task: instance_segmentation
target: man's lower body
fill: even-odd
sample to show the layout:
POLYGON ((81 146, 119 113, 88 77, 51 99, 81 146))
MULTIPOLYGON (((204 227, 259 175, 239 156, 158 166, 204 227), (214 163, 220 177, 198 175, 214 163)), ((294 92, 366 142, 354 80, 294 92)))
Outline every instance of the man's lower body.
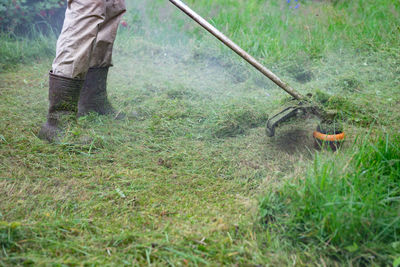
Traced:
POLYGON ((100 114, 106 114, 113 113, 113 109, 107 98, 106 86, 108 70, 112 63, 112 51, 119 23, 125 10, 125 0, 68 0, 68 4, 62 31, 57 42, 56 54, 49 77, 49 109, 46 123, 42 127, 39 134, 40 138, 52 142, 57 141, 65 124, 72 118, 84 115, 90 112, 96 112, 100 114))

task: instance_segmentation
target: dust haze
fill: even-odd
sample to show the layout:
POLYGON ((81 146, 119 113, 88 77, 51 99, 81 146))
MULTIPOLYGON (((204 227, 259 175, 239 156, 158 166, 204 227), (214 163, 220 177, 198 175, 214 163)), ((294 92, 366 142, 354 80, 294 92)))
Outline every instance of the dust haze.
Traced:
POLYGON ((168 1, 128 1, 128 11, 124 18, 127 23, 128 27, 121 27, 115 47, 114 66, 114 72, 112 77, 128 82, 131 86, 156 88, 160 90, 164 88, 184 88, 190 91, 195 91, 207 97, 226 99, 241 97, 244 93, 247 97, 268 99, 274 86, 270 81, 232 51, 221 43, 213 36, 189 18, 168 1))

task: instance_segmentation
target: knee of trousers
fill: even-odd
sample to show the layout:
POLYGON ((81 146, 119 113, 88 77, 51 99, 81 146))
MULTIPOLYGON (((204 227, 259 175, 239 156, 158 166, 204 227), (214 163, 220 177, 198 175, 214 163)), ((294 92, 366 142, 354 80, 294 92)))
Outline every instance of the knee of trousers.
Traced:
POLYGON ((105 0, 106 2, 106 17, 108 18, 112 18, 121 15, 126 12, 126 7, 125 0, 105 0))

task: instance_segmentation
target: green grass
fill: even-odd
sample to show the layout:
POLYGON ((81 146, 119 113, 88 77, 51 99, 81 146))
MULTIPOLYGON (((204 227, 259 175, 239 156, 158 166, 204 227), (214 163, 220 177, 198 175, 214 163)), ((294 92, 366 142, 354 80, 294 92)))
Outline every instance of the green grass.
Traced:
POLYGON ((316 155, 314 165, 310 167, 304 179, 294 177, 283 184, 281 188, 267 194, 261 201, 260 208, 268 229, 286 238, 290 239, 293 243, 300 242, 307 246, 317 246, 321 252, 334 257, 342 257, 350 259, 355 264, 375 264, 382 265, 389 264, 397 258, 393 255, 400 254, 400 231, 399 210, 400 191, 398 187, 400 179, 400 147, 399 136, 381 135, 372 139, 368 137, 360 140, 361 144, 354 146, 352 151, 327 158, 316 155))
POLYGON ((166 1, 128 1, 129 12, 124 17, 130 27, 120 29, 115 47, 114 64, 109 76, 109 96, 116 109, 127 113, 126 120, 116 121, 109 117, 91 115, 70 123, 61 144, 47 144, 36 137, 47 111, 47 75, 55 45, 53 38, 16 39, 3 35, 0 40, 2 70, 0 80, 0 266, 33 265, 39 266, 58 265, 210 266, 231 265, 247 266, 390 265, 399 258, 398 221, 398 133, 400 117, 400 62, 398 24, 399 5, 393 1, 302 1, 299 9, 290 9, 285 1, 187 1, 196 10, 302 93, 313 93, 315 99, 327 106, 341 111, 347 138, 341 150, 335 153, 315 150, 311 133, 316 127, 316 120, 295 120, 279 127, 274 138, 265 137, 264 121, 285 101, 284 93, 193 23, 166 1))
POLYGON ((0 71, 4 71, 12 69, 17 65, 34 61, 38 61, 41 59, 50 57, 55 55, 55 36, 44 35, 38 32, 34 32, 32 35, 35 37, 28 38, 14 35, 10 33, 0 33, 0 71))
MULTIPOLYGON (((396 1, 381 0, 377 1, 370 0, 348 1, 335 1, 334 5, 326 1, 300 1, 299 9, 289 8, 295 6, 284 1, 236 1, 230 0, 208 1, 203 0, 199 1, 187 1, 190 7, 209 20, 218 28, 246 50, 255 55, 269 62, 307 58, 315 59, 323 57, 329 51, 351 47, 367 51, 374 51, 393 48, 399 45, 398 35, 400 31, 398 26, 400 22, 400 4, 396 1)), ((190 24, 184 15, 176 15, 161 11, 166 9, 161 1, 156 1, 146 6, 154 13, 155 22, 162 23, 167 18, 173 17, 179 24, 181 29, 189 30, 193 37, 204 38, 199 27, 190 24), (159 16, 166 13, 168 16, 159 16)))

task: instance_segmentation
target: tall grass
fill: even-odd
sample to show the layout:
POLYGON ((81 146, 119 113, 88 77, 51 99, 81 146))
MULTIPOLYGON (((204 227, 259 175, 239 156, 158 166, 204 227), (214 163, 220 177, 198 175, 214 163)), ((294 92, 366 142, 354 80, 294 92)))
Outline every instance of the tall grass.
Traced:
POLYGON ((26 63, 35 60, 39 60, 44 58, 48 58, 55 55, 55 47, 56 39, 54 34, 48 34, 46 35, 34 29, 33 28, 29 37, 23 37, 14 35, 11 33, 0 33, 0 71, 8 70, 13 68, 17 65, 22 63, 26 63))
MULTIPOLYGON (((188 0, 188 4, 245 49, 256 56, 268 61, 292 60, 298 58, 322 58, 327 51, 351 48, 369 51, 390 48, 399 46, 400 5, 398 1, 383 0, 335 1, 329 2, 321 1, 300 1, 300 6, 296 9, 285 0, 265 1, 240 1, 226 0, 210 1, 202 0, 198 1, 188 0)), ((131 11, 124 17, 132 26, 132 30, 135 35, 150 30, 155 38, 159 38, 166 42, 165 36, 171 35, 170 41, 174 42, 185 34, 200 39, 207 35, 193 22, 188 21, 186 17, 177 10, 167 15, 162 15, 167 6, 172 9, 169 2, 159 0, 148 3, 144 2, 128 2, 131 11), (173 35, 172 31, 179 31, 179 34, 173 35), (148 12, 147 16, 143 12, 143 7, 148 12), (149 20, 154 23, 148 25, 149 20)), ((0 69, 6 69, 12 65, 25 62, 38 57, 53 56, 55 44, 54 36, 47 37, 38 32, 30 35, 34 38, 16 38, 6 33, 0 34, 0 69)))
MULTIPOLYGON (((299 1, 300 5, 296 8, 286 0, 266 1, 244 1, 222 0, 217 1, 197 0, 188 0, 187 3, 196 11, 203 16, 242 47, 258 57, 262 57, 270 61, 301 57, 320 58, 328 51, 351 48, 365 50, 378 50, 387 47, 399 46, 400 2, 388 0, 328 1, 299 1)), ((168 18, 168 24, 158 10, 165 9, 164 5, 169 5, 162 1, 155 1, 147 5, 153 19, 158 23, 168 27, 176 22, 182 30, 200 38, 208 33, 202 33, 201 29, 190 22, 177 10, 174 16, 168 18)))
POLYGON ((341 153, 328 159, 317 155, 313 165, 309 170, 304 179, 300 178, 286 183, 275 192, 268 192, 261 202, 261 211, 270 229, 279 229, 277 233, 295 242, 301 242, 307 245, 313 244, 320 247, 323 252, 332 256, 344 256, 350 259, 357 258, 358 263, 364 262, 386 264, 392 264, 395 255, 400 253, 400 156, 400 136, 381 135, 375 138, 365 138, 360 145, 355 145, 353 151, 345 156, 341 153))

